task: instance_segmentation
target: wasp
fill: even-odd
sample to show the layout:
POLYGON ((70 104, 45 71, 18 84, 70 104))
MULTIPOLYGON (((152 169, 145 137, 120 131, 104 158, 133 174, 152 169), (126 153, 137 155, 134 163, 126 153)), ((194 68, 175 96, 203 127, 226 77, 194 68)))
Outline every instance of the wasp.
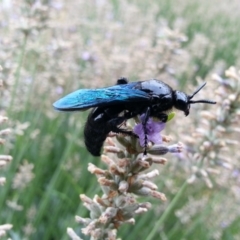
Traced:
MULTIPOLYGON (((63 111, 83 111, 90 108, 93 108, 89 115, 84 128, 84 137, 86 146, 89 152, 95 156, 100 156, 102 147, 105 140, 110 132, 121 133, 132 135, 135 135, 130 131, 119 127, 123 122, 131 118, 144 114, 143 123, 143 130, 146 137, 147 134, 146 124, 150 117, 156 118, 163 122, 167 122, 167 112, 173 108, 175 108, 181 111, 187 116, 189 115, 191 104, 201 103, 210 104, 216 104, 215 101, 203 99, 201 100, 193 100, 193 98, 206 84, 205 82, 195 90, 193 94, 189 95, 181 91, 174 90, 167 84, 160 80, 154 79, 144 81, 130 82, 125 78, 121 78, 117 80, 117 84, 109 87, 94 89, 80 89, 69 94, 55 102, 53 106, 56 110, 63 111)), ((144 152, 146 155, 146 145, 144 152)))

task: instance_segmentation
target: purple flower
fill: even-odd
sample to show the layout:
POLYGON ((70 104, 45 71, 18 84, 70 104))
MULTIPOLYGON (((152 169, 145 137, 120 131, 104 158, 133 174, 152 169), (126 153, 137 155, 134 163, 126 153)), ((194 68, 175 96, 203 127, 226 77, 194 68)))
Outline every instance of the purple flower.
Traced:
MULTIPOLYGON (((152 118, 149 118, 146 125, 147 135, 147 140, 152 142, 155 144, 163 143, 162 142, 162 138, 160 134, 160 133, 164 128, 166 123, 154 121, 152 118)), ((138 123, 134 128, 133 131, 137 136, 138 134, 140 145, 143 147, 145 143, 145 136, 142 123, 138 123)), ((143 121, 144 115, 141 115, 141 121, 143 121)))
POLYGON ((84 51, 81 56, 82 60, 87 61, 91 58, 91 55, 88 51, 84 51))
POLYGON ((61 86, 57 86, 55 89, 56 93, 60 95, 63 93, 63 88, 61 86))

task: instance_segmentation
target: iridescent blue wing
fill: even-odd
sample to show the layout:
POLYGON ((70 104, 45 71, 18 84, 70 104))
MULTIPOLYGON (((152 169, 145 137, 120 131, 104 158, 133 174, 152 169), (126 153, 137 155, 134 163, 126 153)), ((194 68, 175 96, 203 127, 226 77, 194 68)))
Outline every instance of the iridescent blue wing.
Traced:
POLYGON ((54 108, 61 111, 68 111, 85 110, 89 108, 96 107, 102 107, 106 106, 106 107, 120 104, 138 102, 148 101, 150 98, 149 94, 141 90, 133 88, 137 83, 131 83, 111 86, 113 87, 94 89, 81 89, 71 93, 60 99, 53 104, 54 108))

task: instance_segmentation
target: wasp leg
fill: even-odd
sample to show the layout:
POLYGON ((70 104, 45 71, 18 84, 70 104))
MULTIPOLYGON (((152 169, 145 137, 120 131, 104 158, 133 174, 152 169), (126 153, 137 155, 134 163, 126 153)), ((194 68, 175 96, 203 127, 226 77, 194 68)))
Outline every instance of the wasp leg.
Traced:
POLYGON ((150 116, 150 108, 148 107, 145 113, 144 118, 142 122, 144 134, 145 139, 144 137, 144 155, 147 155, 147 145, 148 141, 147 134, 147 127, 146 129, 147 122, 150 116))
POLYGON ((124 77, 120 78, 117 80, 117 81, 116 85, 127 84, 128 83, 128 79, 124 77))
POLYGON ((154 116, 157 118, 162 122, 166 123, 168 118, 168 115, 165 113, 158 113, 158 114, 154 116))
POLYGON ((123 129, 118 127, 121 124, 125 121, 127 120, 125 116, 121 117, 117 117, 113 119, 109 120, 107 124, 110 126, 111 131, 117 133, 121 133, 132 136, 137 137, 138 137, 137 135, 132 132, 133 131, 123 129))

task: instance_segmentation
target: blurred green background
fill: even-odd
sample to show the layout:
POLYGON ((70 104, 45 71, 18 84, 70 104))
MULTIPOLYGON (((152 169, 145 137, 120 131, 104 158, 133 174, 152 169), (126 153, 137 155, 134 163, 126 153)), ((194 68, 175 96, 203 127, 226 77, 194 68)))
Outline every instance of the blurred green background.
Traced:
MULTIPOLYGON (((88 112, 76 113, 58 113, 52 107, 52 103, 65 94, 80 88, 92 88, 113 85, 120 76, 128 77, 131 81, 155 78, 163 80, 175 88, 182 89, 196 83, 196 77, 206 78, 213 73, 221 75, 231 65, 240 66, 240 1, 214 0, 188 0, 120 1, 116 0, 62 1, 1 0, 0 29, 0 63, 2 67, 1 76, 2 81, 0 109, 2 115, 8 116, 9 120, 3 127, 11 128, 12 132, 4 146, 0 146, 1 154, 9 154, 13 156, 12 162, 0 173, 7 178, 5 185, 0 187, 0 224, 10 223, 14 226, 7 236, 13 239, 69 239, 66 233, 66 228, 71 227, 84 239, 90 239, 81 233, 81 226, 74 221, 74 215, 88 216, 88 212, 81 204, 79 194, 84 193, 91 197, 101 192, 95 177, 87 171, 88 162, 101 166, 100 159, 92 157, 86 150, 83 142, 82 131, 88 112)), ((153 239, 240 239, 239 198, 233 199, 226 192, 227 186, 214 185, 209 189, 202 180, 187 186, 163 222, 153 234, 153 239)), ((190 174, 178 169, 169 154, 169 163, 161 169, 161 173, 157 181, 160 190, 166 194, 168 200, 165 204, 156 200, 143 198, 144 201, 150 201, 153 205, 152 210, 138 217, 134 227, 125 225, 121 227, 118 236, 123 239, 146 239, 161 216, 190 174)), ((240 182, 239 177, 233 182, 228 183, 236 186, 240 182)), ((174 132, 169 129, 169 134, 178 135, 174 132)))

